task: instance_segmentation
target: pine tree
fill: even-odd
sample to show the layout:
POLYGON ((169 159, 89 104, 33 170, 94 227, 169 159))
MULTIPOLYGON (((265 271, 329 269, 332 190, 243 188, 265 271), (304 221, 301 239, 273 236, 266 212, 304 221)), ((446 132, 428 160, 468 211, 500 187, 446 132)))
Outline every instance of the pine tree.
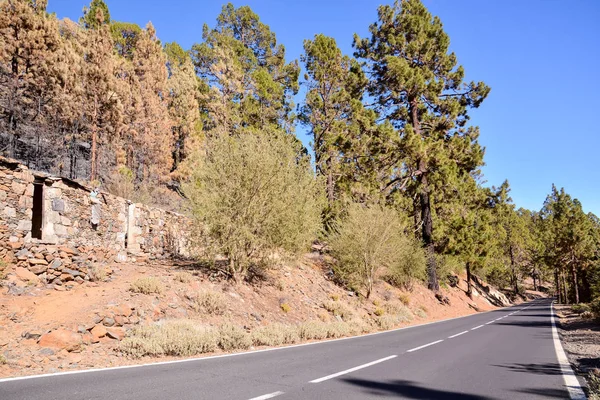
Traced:
POLYGON ((203 29, 203 43, 192 46, 192 54, 197 73, 202 80, 201 93, 202 106, 206 114, 204 129, 215 134, 241 132, 274 131, 281 130, 292 132, 294 117, 291 112, 293 107, 292 96, 297 93, 299 68, 297 62, 286 63, 284 46, 277 43, 275 35, 248 6, 236 8, 230 3, 225 5, 217 19, 217 26, 211 30, 206 24, 203 29))
POLYGON ((449 53, 449 36, 444 32, 440 18, 433 17, 419 0, 395 1, 394 6, 381 6, 378 11, 379 21, 370 27, 371 39, 362 39, 355 35, 354 45, 356 49, 355 56, 366 61, 371 81, 369 92, 376 102, 375 108, 395 125, 407 156, 398 165, 414 183, 409 189, 419 198, 414 211, 419 213, 418 221, 422 228, 422 238, 428 254, 428 287, 435 292, 439 287, 436 271, 432 210, 432 193, 434 186, 432 171, 444 171, 451 166, 473 171, 482 161, 483 152, 477 142, 478 129, 467 126, 469 108, 478 107, 489 92, 489 88, 482 83, 463 83, 464 71, 457 63, 455 53, 449 53), (448 152, 450 146, 462 151, 448 152))
POLYGON ((92 0, 88 7, 84 7, 83 11, 84 15, 80 20, 82 26, 87 29, 98 29, 102 25, 110 23, 110 15, 108 7, 103 0, 92 0))

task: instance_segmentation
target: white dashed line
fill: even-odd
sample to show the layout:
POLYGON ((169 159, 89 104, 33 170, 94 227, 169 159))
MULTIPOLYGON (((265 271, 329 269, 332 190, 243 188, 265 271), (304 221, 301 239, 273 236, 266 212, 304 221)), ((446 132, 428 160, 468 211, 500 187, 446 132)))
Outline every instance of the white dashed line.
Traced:
POLYGON ((478 326, 477 326, 471 329, 471 331, 478 329, 484 326, 485 325, 480 325, 478 326))
POLYGON ((333 374, 320 378, 310 381, 310 383, 319 383, 333 378, 353 372, 385 361, 392 359, 397 357, 397 355, 393 355, 388 357, 387 357, 365 364, 349 369, 333 374))
POLYGON ((430 346, 434 345, 443 341, 444 340, 439 340, 414 348, 406 351, 409 352, 413 352, 430 346))
POLYGON ((284 394, 285 393, 281 391, 277 391, 269 394, 267 394, 249 399, 250 400, 265 400, 273 398, 282 394, 284 394))
POLYGON ((459 333, 448 337, 449 339, 457 337, 464 334, 468 333, 468 331, 464 331, 459 333))
POLYGON ((494 323, 492 322, 496 322, 494 321, 490 321, 484 324, 487 325, 494 323))

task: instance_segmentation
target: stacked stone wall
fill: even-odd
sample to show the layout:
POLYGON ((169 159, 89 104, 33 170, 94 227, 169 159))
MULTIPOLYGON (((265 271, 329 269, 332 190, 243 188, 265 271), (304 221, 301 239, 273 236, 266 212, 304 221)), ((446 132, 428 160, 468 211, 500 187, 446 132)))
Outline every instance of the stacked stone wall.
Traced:
POLYGON ((32 171, 17 162, 0 157, 0 258, 6 262, 29 270, 47 282, 60 285, 67 281, 81 282, 94 279, 111 271, 110 265, 115 262, 140 261, 151 259, 190 256, 189 243, 190 223, 186 216, 141 204, 133 204, 128 200, 103 192, 92 194, 92 189, 80 183, 63 178, 50 176, 32 171), (34 189, 37 184, 42 190, 41 217, 41 239, 34 232, 34 189), (95 203, 100 216, 97 224, 93 223, 92 212, 95 203))

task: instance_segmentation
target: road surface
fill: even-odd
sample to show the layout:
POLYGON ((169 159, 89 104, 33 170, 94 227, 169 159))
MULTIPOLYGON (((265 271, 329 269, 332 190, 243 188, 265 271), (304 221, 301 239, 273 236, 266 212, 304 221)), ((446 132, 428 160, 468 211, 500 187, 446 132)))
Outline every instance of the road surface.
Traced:
POLYGON ((517 306, 441 322, 360 337, 237 355, 131 368, 112 369, 86 373, 49 376, 18 380, 0 380, 0 400, 128 399, 137 400, 238 399, 242 400, 291 399, 383 399, 387 398, 488 400, 493 399, 570 399, 563 378, 564 369, 558 361, 553 338, 550 299, 543 299, 517 306))

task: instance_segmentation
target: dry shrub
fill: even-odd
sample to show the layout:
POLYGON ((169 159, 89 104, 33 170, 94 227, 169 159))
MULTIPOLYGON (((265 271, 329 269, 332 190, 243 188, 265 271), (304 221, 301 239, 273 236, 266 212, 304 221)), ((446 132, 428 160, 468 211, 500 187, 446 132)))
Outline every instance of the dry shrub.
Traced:
POLYGON ((158 294, 162 293, 163 289, 162 284, 158 278, 152 277, 143 277, 134 281, 130 286, 129 290, 135 293, 150 294, 158 294))
POLYGON ((405 293, 401 293, 398 297, 399 300, 406 306, 408 306, 410 303, 410 297, 409 295, 405 293))
POLYGON ((420 307, 415 310, 414 309, 414 314, 421 318, 426 318, 427 316, 426 308, 421 306, 420 307))
POLYGON ((4 279, 7 277, 8 271, 8 263, 2 259, 0 259, 0 280, 4 279))
POLYGON ((242 328, 236 325, 229 323, 225 323, 218 328, 218 345, 225 351, 231 351, 239 349, 248 349, 252 344, 252 340, 249 334, 242 328))
POLYGON ((596 368, 589 371, 588 377, 587 381, 589 390, 589 400, 600 400, 600 369, 596 368))
POLYGON ((211 315, 222 315, 226 312, 227 308, 227 302, 223 294, 215 291, 206 290, 198 293, 195 299, 194 307, 197 311, 201 311, 211 315))
POLYGON ((131 334, 122 341, 119 345, 119 349, 123 352, 133 357, 154 356, 190 356, 217 350, 217 335, 213 329, 207 328, 196 324, 192 321, 186 320, 171 320, 156 324, 138 327, 132 330, 131 334))
POLYGON ((300 339, 298 327, 276 323, 260 327, 252 331, 251 335, 254 346, 274 346, 297 343, 300 339))
POLYGON ((382 308, 379 307, 375 309, 374 314, 377 316, 381 316, 385 314, 385 310, 382 308))
POLYGON ((307 321, 299 326, 298 330, 300 338, 303 340, 314 340, 327 339, 328 335, 327 323, 320 321, 307 321))
POLYGON ((339 299, 339 295, 334 293, 335 294, 330 294, 329 297, 332 301, 338 301, 339 299))
POLYGON ((281 310, 285 313, 289 313, 287 312, 291 311, 291 306, 287 303, 281 303, 280 306, 281 310))
POLYGON ((7 360, 5 356, 2 354, 0 354, 0 365, 2 365, 7 364, 7 360))
POLYGON ((348 321, 350 319, 354 316, 352 310, 340 302, 329 301, 322 304, 324 308, 335 316, 341 317, 344 321, 348 321))
POLYGON ((105 267, 98 265, 93 265, 88 268, 88 272, 87 273, 90 279, 90 281, 95 282, 102 282, 106 280, 108 276, 107 272, 105 267))
POLYGON ((398 317, 394 315, 387 314, 381 316, 376 319, 376 322, 379 328, 383 330, 388 330, 392 329, 397 326, 400 322, 398 317))
POLYGON ((192 279, 192 275, 186 272, 179 272, 175 274, 174 279, 175 281, 183 283, 189 283, 192 279))

